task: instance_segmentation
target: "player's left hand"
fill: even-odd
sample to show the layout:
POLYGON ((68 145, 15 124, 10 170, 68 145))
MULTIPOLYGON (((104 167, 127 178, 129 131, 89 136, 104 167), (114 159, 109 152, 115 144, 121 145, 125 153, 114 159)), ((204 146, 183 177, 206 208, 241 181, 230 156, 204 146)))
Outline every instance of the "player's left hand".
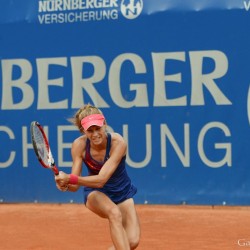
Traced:
POLYGON ((69 181, 69 175, 65 173, 62 171, 60 171, 58 175, 55 176, 55 178, 56 184, 62 188, 68 185, 69 181))

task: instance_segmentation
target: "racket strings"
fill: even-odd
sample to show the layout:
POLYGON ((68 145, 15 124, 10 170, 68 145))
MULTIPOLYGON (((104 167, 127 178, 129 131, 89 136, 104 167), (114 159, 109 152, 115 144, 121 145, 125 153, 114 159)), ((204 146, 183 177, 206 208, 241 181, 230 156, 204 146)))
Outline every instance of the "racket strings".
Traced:
POLYGON ((47 165, 49 165, 53 164, 52 159, 51 161, 52 156, 50 150, 48 148, 47 142, 46 142, 40 129, 35 126, 33 131, 34 141, 35 141, 38 153, 43 162, 47 165))

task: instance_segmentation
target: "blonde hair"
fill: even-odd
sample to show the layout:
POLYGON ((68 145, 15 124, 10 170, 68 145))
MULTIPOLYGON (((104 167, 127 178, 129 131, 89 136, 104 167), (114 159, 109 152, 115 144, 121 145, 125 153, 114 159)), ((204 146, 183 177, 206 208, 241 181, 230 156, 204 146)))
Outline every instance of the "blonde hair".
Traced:
POLYGON ((82 133, 82 128, 81 121, 83 118, 93 114, 102 114, 102 111, 96 107, 90 104, 87 104, 82 107, 74 114, 73 118, 70 118, 69 121, 74 124, 74 125, 78 127, 78 128, 82 133))

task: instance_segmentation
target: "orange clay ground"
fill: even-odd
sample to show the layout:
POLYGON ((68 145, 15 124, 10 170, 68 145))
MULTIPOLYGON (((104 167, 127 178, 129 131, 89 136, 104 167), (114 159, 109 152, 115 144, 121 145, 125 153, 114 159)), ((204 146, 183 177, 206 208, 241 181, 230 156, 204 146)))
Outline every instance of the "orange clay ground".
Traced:
MULTIPOLYGON (((138 205, 136 206, 140 219, 142 232, 140 246, 136 249, 143 250, 219 250, 250 249, 250 207, 243 207, 179 206, 155 205, 138 205)), ((109 233, 108 221, 98 217, 80 204, 0 204, 0 250, 67 250, 105 250, 112 244, 109 233)))

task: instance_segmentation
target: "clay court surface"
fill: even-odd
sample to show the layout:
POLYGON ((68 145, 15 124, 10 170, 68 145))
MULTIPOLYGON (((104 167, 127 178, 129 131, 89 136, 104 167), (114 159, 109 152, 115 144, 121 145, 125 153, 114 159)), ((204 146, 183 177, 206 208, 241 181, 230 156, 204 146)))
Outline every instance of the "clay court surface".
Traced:
MULTIPOLYGON (((142 231, 140 246, 136 249, 143 250, 219 250, 250 249, 250 207, 239 207, 183 206, 146 205, 137 205, 137 210, 140 218, 142 231)), ((0 249, 7 250, 71 250, 106 250, 111 244, 107 220, 98 217, 84 207, 85 205, 75 204, 0 204, 0 249)))

